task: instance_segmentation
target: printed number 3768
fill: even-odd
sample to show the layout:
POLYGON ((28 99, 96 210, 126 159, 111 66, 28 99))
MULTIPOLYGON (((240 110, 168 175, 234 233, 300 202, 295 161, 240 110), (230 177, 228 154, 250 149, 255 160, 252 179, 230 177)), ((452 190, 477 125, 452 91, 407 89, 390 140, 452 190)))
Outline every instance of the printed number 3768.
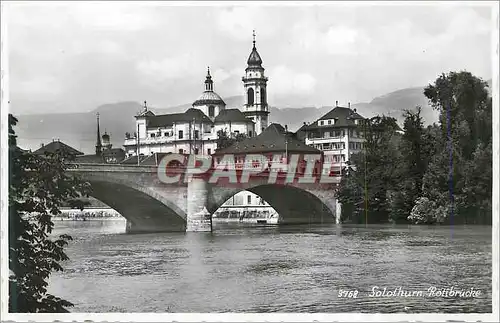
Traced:
POLYGON ((339 290, 338 295, 339 298, 357 298, 358 292, 358 290, 353 290, 347 291, 349 290, 341 290, 343 289, 339 290))

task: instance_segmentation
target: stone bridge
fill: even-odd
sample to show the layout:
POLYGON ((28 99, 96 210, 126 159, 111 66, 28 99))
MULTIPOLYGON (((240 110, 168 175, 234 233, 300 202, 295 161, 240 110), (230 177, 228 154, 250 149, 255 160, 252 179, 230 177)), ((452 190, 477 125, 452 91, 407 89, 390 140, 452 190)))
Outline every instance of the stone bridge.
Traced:
MULTIPOLYGON (((305 224, 337 222, 340 217, 340 208, 334 194, 340 179, 328 184, 312 183, 299 183, 296 179, 291 183, 285 183, 285 176, 278 176, 275 184, 269 184, 267 174, 252 175, 247 183, 229 184, 220 178, 216 183, 210 183, 207 177, 196 177, 186 183, 182 180, 170 185, 159 180, 157 166, 116 165, 108 164, 79 164, 69 170, 91 184, 92 188, 91 195, 113 208, 127 219, 127 232, 209 231, 212 229, 211 216, 221 205, 235 194, 243 190, 247 190, 260 196, 272 206, 279 214, 278 224, 305 224)), ((185 169, 171 170, 183 174, 185 169)))

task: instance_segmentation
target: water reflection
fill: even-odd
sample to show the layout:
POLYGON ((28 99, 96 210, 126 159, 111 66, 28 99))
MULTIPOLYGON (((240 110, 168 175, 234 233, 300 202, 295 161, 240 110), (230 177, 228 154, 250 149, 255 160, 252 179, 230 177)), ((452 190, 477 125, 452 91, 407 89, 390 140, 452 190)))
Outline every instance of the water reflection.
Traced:
POLYGON ((236 224, 218 224, 213 233, 124 234, 125 226, 123 221, 96 221, 76 222, 64 221, 57 224, 56 233, 67 233, 75 237, 68 249, 70 260, 64 263, 65 271, 52 277, 50 291, 75 303, 74 312, 313 312, 401 312, 406 308, 406 312, 491 312, 491 227, 423 227, 401 226, 243 226, 236 224), (484 295, 475 299, 431 298, 370 298, 368 295, 374 285, 419 290, 435 286, 482 289, 484 295), (357 289, 361 293, 357 299, 338 298, 339 289, 357 289))

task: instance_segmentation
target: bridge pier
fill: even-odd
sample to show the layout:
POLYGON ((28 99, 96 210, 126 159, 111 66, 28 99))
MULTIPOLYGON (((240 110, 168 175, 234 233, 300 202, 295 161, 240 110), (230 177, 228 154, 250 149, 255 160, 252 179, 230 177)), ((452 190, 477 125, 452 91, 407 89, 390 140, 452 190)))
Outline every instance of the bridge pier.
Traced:
POLYGON ((187 207, 186 232, 212 232, 212 221, 210 212, 208 210, 208 206, 209 184, 204 179, 198 178, 194 178, 188 183, 187 192, 187 207))
POLYGON ((342 207, 341 203, 339 203, 337 196, 335 199, 335 210, 336 224, 340 224, 341 222, 341 215, 342 207))

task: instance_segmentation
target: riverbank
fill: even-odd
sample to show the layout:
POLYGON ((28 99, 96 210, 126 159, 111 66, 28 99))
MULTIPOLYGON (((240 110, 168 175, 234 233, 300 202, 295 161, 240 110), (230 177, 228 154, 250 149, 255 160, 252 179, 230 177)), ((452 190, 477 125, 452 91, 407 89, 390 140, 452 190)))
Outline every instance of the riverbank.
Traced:
POLYGON ((225 207, 222 207, 215 212, 212 218, 212 222, 225 222, 232 223, 236 222, 247 223, 258 223, 277 224, 279 219, 279 215, 272 207, 266 206, 254 206, 250 207, 248 206, 244 207, 236 206, 229 206, 225 207))
POLYGON ((124 219, 116 210, 109 208, 89 208, 84 210, 66 209, 61 210, 62 213, 58 215, 53 217, 54 220, 61 220, 59 221, 68 220, 79 221, 94 220, 92 219, 99 220, 109 220, 124 219))

